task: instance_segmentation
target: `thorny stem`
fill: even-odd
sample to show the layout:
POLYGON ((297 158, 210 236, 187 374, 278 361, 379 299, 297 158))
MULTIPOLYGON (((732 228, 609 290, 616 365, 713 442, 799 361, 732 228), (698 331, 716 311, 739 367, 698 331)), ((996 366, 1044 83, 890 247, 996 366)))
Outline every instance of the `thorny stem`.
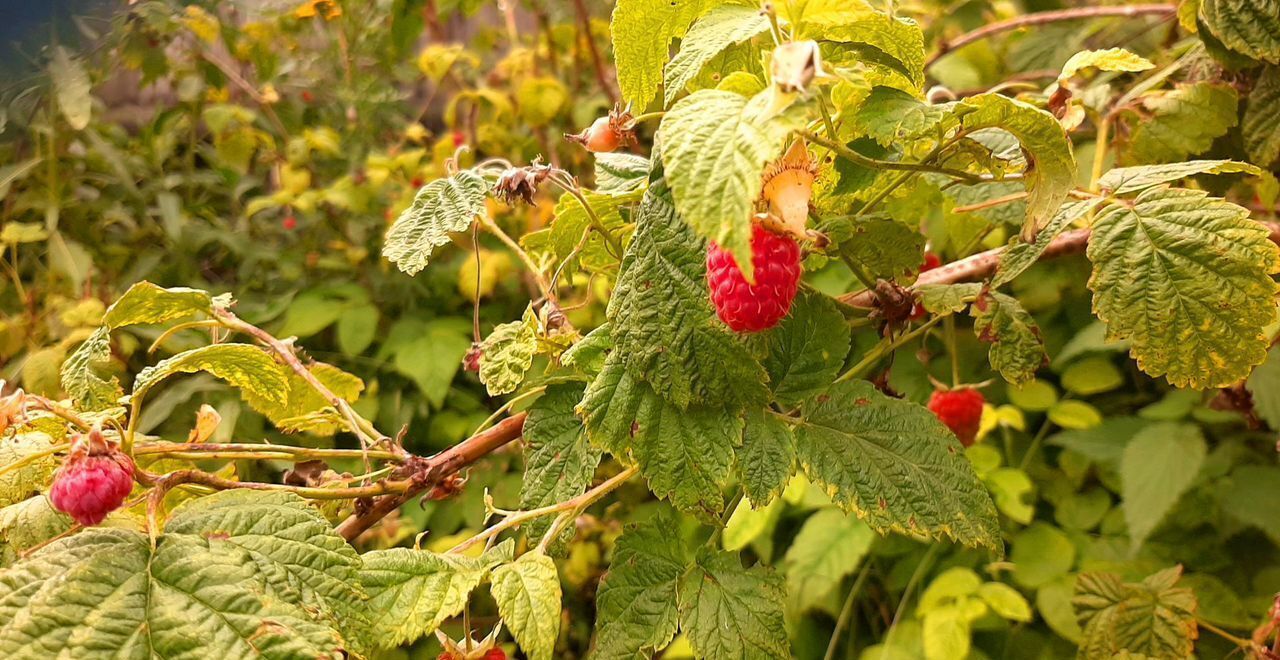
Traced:
POLYGON ((506 517, 500 522, 463 541, 447 551, 449 553, 460 553, 478 543, 485 542, 503 532, 533 519, 548 515, 574 511, 588 506, 623 484, 638 472, 638 468, 633 466, 626 469, 595 487, 572 499, 559 503, 525 511, 514 512, 506 517))
POLYGON ((136 444, 134 451, 134 456, 163 455, 178 458, 199 459, 214 458, 237 459, 276 459, 300 461, 320 459, 362 458, 365 454, 372 459, 402 462, 406 459, 402 453, 370 449, 366 452, 356 449, 328 449, 266 444, 234 443, 202 443, 149 442, 136 444))
POLYGON ((1196 623, 1201 627, 1221 637, 1242 648, 1252 649, 1256 646, 1253 641, 1239 637, 1217 626, 1206 621, 1200 617, 1196 617, 1196 623))
POLYGON ((944 320, 944 333, 949 357, 951 372, 951 386, 954 388, 960 382, 959 377, 959 359, 956 342, 956 329, 954 315, 947 315, 944 320))

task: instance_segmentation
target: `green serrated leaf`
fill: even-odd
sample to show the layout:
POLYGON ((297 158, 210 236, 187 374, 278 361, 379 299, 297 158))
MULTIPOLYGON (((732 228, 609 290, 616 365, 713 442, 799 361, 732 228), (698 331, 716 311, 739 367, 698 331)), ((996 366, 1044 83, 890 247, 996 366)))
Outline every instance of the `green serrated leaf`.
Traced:
POLYGON ((1099 206, 1104 200, 1100 198, 1092 198, 1088 200, 1069 201, 1062 206, 1036 236, 1034 241, 1026 242, 1020 237, 1015 237, 1001 254, 996 274, 993 279, 991 286, 997 288, 1009 283, 1040 259, 1051 242, 1077 221, 1099 206))
POLYGON ((597 192, 609 195, 623 194, 643 188, 647 182, 650 165, 649 159, 640 155, 623 152, 595 153, 594 179, 597 192))
POLYGON ((1255 411, 1262 420, 1273 429, 1280 429, 1280 347, 1272 347, 1269 351, 1266 360, 1249 375, 1246 385, 1252 397, 1255 411))
POLYGON ((915 20, 857 8, 862 2, 835 2, 835 6, 845 10, 838 14, 805 11, 805 21, 821 26, 813 38, 841 43, 851 47, 863 61, 884 65, 909 81, 914 90, 924 86, 925 41, 923 32, 915 20))
POLYGON ((53 83, 54 93, 58 106, 71 128, 78 131, 87 127, 91 117, 92 108, 91 85, 90 77, 82 62, 72 58, 67 48, 58 46, 54 48, 49 71, 53 83))
MULTIPOLYGON (((575 414, 575 407, 582 399, 584 386, 579 383, 552 385, 530 408, 522 431, 527 445, 520 499, 522 510, 528 510, 565 501, 582 493, 590 483, 601 456, 600 452, 588 442, 584 426, 575 414)), ((550 525, 550 516, 528 522, 525 529, 531 539, 538 539, 550 525)))
POLYGON ((1090 660, 1118 657, 1191 658, 1198 633, 1195 612, 1197 605, 1194 593, 1190 589, 1174 586, 1183 572, 1180 565, 1150 576, 1139 583, 1124 583, 1118 575, 1107 573, 1082 573, 1077 578, 1072 603, 1083 631, 1078 657, 1090 660))
POLYGON ((1149 426, 1138 432, 1124 448, 1120 464, 1122 505, 1133 548, 1139 547, 1191 486, 1198 474, 1207 454, 1207 446, 1198 426, 1165 422, 1149 426))
POLYGON ((831 298, 816 292, 803 292, 795 300, 790 313, 779 325, 759 338, 765 352, 763 362, 776 400, 785 405, 794 405, 827 387, 841 369, 850 346, 850 331, 842 313, 831 298))
POLYGON ((1280 127, 1275 120, 1280 111, 1280 66, 1268 66, 1261 74, 1247 99, 1241 126, 1241 131, 1250 160, 1263 167, 1271 167, 1280 157, 1280 127))
POLYGON ((930 411, 914 403, 888 398, 865 380, 836 383, 827 392, 805 401, 796 429, 798 459, 811 480, 824 486, 837 505, 858 515, 878 532, 893 531, 932 538, 948 537, 969 546, 985 546, 1001 552, 1002 546, 995 506, 950 431, 930 411))
POLYGON ((1143 57, 1122 48, 1109 48, 1111 49, 1082 51, 1072 56, 1063 66, 1059 81, 1067 80, 1086 68, 1095 68, 1102 71, 1121 72, 1139 72, 1152 69, 1155 65, 1143 57))
POLYGON ((1257 176, 1263 172, 1257 167, 1248 163, 1226 160, 1195 160, 1187 162, 1119 168, 1110 170, 1099 179, 1098 186, 1103 190, 1108 190, 1117 195, 1130 194, 1163 184, 1177 181, 1187 177, 1202 174, 1215 174, 1242 173, 1257 176))
POLYGON ((563 365, 574 368, 594 376, 603 368, 608 352, 613 346, 610 325, 606 322, 589 332, 561 355, 561 361, 563 365))
MULTIPOLYGON (((255 390, 245 390, 242 395, 249 405, 267 417, 272 423, 285 432, 305 431, 321 435, 332 435, 345 424, 327 400, 309 383, 293 371, 282 369, 288 382, 283 402, 262 395, 255 390), (317 418, 313 416, 323 412, 334 413, 317 418)), ((349 403, 355 403, 365 386, 361 379, 330 364, 312 361, 307 367, 313 376, 333 393, 349 403)))
POLYGON ((513 544, 508 541, 497 546, 478 558, 403 548, 371 551, 361 555, 363 566, 360 570, 360 583, 369 596, 367 608, 374 614, 369 637, 381 648, 391 648, 413 641, 434 630, 444 621, 461 612, 471 592, 498 563, 511 560, 513 544))
POLYGON ((980 283, 962 283, 960 284, 927 284, 918 286, 914 289, 918 295, 921 306, 928 312, 932 314, 951 314, 961 312, 981 294, 984 286, 980 283))
POLYGON ((925 104, 912 94, 890 87, 876 86, 853 114, 851 118, 854 124, 866 135, 885 147, 934 134, 946 122, 951 121, 950 106, 925 104))
POLYGON ((1070 142, 1063 127, 1053 115, 1034 106, 997 94, 986 93, 968 98, 958 104, 963 129, 970 132, 987 128, 999 128, 1015 135, 1029 164, 1025 180, 1029 195, 1027 199, 1027 213, 1023 235, 1029 238, 1045 226, 1066 199, 1076 182, 1076 165, 1070 142))
POLYGON ((744 570, 737 554, 703 548, 691 569, 679 579, 677 595, 681 627, 699 657, 751 659, 770 659, 790 656, 789 645, 783 618, 783 605, 786 595, 783 577, 762 564, 744 570))
POLYGON ((848 513, 826 507, 807 519, 786 554, 786 575, 788 596, 802 613, 819 604, 857 568, 877 535, 864 523, 848 513))
POLYGON ((110 362, 110 330, 106 325, 95 330, 63 363, 60 372, 61 387, 73 398, 80 409, 88 411, 103 410, 117 405, 122 393, 118 380, 113 376, 107 379, 98 375, 97 370, 110 362))
POLYGON ((659 514, 647 523, 629 526, 616 543, 609 569, 601 581, 597 599, 597 612, 595 641, 589 656, 590 660, 635 659, 667 646, 676 634, 678 622, 677 597, 677 582, 684 573, 691 559, 682 542, 671 537, 677 523, 667 515, 659 514))
MULTIPOLYGON (((611 268, 618 260, 609 252, 605 238, 595 231, 583 243, 583 235, 591 225, 590 217, 575 196, 565 193, 559 200, 554 210, 555 218, 551 226, 549 236, 551 251, 557 260, 566 260, 578 249, 578 257, 572 265, 581 264, 583 268, 593 271, 611 268)), ((587 192, 585 197, 605 229, 616 235, 625 223, 619 209, 640 200, 642 192, 639 188, 628 192, 610 195, 587 192)))
POLYGON ((334 530, 319 511, 295 494, 284 492, 260 492, 236 489, 188 500, 175 509, 166 527, 166 533, 212 537, 240 548, 246 552, 272 591, 289 602, 308 608, 337 630, 357 649, 372 645, 375 641, 362 637, 370 624, 365 603, 366 595, 359 585, 360 556, 334 530))
POLYGON ((11 658, 80 657, 176 657, 195 654, 223 657, 299 658, 337 656, 346 646, 338 632, 316 620, 301 606, 271 594, 254 561, 242 548, 219 539, 213 530, 204 530, 201 535, 162 534, 153 545, 144 532, 96 528, 56 542, 0 573, 0 652, 11 658))
POLYGON ((463 170, 449 177, 432 181, 419 190, 412 204, 399 217, 386 234, 382 254, 402 271, 412 276, 426 267, 433 251, 449 242, 449 233, 466 231, 477 216, 486 212, 485 201, 489 186, 483 177, 471 170, 463 170))
POLYGON ((492 592, 502 619, 530 660, 551 660, 559 632, 561 617, 561 593, 559 577, 554 561, 546 555, 536 550, 525 554, 514 562, 500 566, 493 571, 492 592))
POLYGON ((755 203, 761 191, 761 176, 766 164, 780 155, 786 137, 795 124, 785 115, 766 119, 759 116, 767 93, 750 100, 731 92, 716 90, 699 90, 677 102, 664 116, 658 130, 657 140, 662 144, 662 160, 680 217, 701 236, 711 240, 734 255, 748 280, 752 281, 751 218, 755 203))
POLYGON ((180 287, 166 289, 146 281, 141 281, 133 285, 114 303, 108 308, 103 317, 103 323, 110 329, 139 324, 157 324, 202 313, 212 313, 213 300, 209 293, 203 290, 180 287))
POLYGON ((1182 84, 1171 90, 1141 96, 1141 113, 1136 110, 1126 111, 1124 116, 1133 118, 1134 124, 1123 160, 1130 163, 1166 163, 1186 160, 1188 156, 1199 154, 1208 150, 1215 139, 1224 135, 1237 124, 1238 94, 1232 86, 1222 83, 1203 82, 1192 84, 1182 84))
POLYGON ((991 344, 988 356, 991 367, 1010 383, 1018 385, 1032 379, 1035 373, 1047 360, 1039 328, 1032 317, 1015 298, 995 291, 990 291, 980 295, 969 310, 975 321, 974 332, 980 340, 991 344))
POLYGON ((1268 349, 1262 330, 1275 320, 1276 310, 1271 301, 1277 287, 1268 274, 1280 271, 1280 254, 1264 226, 1250 220, 1248 210, 1193 190, 1157 188, 1144 191, 1131 203, 1111 203, 1095 219, 1087 253, 1094 266, 1088 287, 1094 292, 1093 309, 1107 325, 1107 339, 1130 339, 1131 353, 1143 370, 1154 376, 1164 376, 1177 387, 1224 387, 1245 377, 1252 366, 1261 363, 1268 349))
POLYGON ((5 473, 0 475, 0 506, 8 506, 22 501, 45 488, 59 464, 58 459, 51 454, 39 456, 54 447, 54 442, 48 434, 41 432, 28 432, 0 439, 0 468, 7 468, 5 473), (21 467, 10 467, 20 461, 24 461, 21 467))
POLYGON ((741 343, 715 316, 707 293, 704 245, 677 216, 666 188, 655 182, 647 192, 636 217, 637 229, 623 260, 620 274, 608 307, 614 358, 680 408, 699 403, 721 405, 727 402, 763 403, 767 396, 764 370, 741 343))
POLYGON ((177 354, 139 372, 135 380, 131 396, 135 401, 144 397, 149 389, 164 378, 179 373, 207 372, 252 395, 280 405, 288 402, 289 382, 283 367, 274 361, 266 351, 256 346, 246 344, 226 343, 201 347, 177 354))
POLYGON ((747 412, 742 445, 736 452, 737 468, 747 498, 755 509, 766 506, 782 493, 795 471, 795 458, 794 437, 789 426, 768 410, 752 411, 747 412))
POLYGON ((482 353, 480 361, 479 378, 485 385, 491 397, 512 393, 519 387, 531 365, 537 349, 538 322, 531 307, 525 312, 521 320, 498 324, 481 345, 482 353))
POLYGON ((42 494, 0 508, 0 566, 7 566, 17 559, 18 554, 69 530, 75 522, 70 517, 54 509, 46 496, 42 494))
POLYGON ((682 40, 680 52, 666 65, 664 72, 664 106, 670 106, 674 99, 712 58, 730 45, 748 40, 769 29, 769 19, 756 7, 745 5, 724 5, 713 8, 692 25, 682 40))
POLYGON ((1228 48, 1254 59, 1280 65, 1280 0, 1200 0, 1199 17, 1210 32, 1228 48))
POLYGON ((919 230, 888 218, 865 217, 849 221, 848 228, 840 227, 839 252, 864 268, 872 277, 904 281, 909 281, 918 273, 925 244, 925 237, 919 230))
POLYGON ((703 514, 715 514, 723 508, 721 489, 727 481, 733 464, 734 446, 740 443, 743 419, 726 408, 693 405, 683 410, 660 395, 647 383, 639 380, 621 365, 615 351, 595 381, 589 386, 579 407, 592 442, 625 461, 637 464, 655 495, 668 499, 681 510, 703 514))
POLYGON ((613 10, 610 28, 619 86, 624 100, 638 110, 643 110, 649 104, 661 83, 663 67, 667 63, 671 41, 683 36, 698 17, 717 4, 717 0, 620 0, 613 10))

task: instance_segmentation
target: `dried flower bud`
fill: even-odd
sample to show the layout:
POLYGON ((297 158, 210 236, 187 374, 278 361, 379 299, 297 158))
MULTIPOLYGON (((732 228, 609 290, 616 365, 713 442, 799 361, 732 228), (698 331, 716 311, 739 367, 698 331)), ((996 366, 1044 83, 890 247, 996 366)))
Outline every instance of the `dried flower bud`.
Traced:
MULTIPOLYGON (((22 418, 25 400, 25 393, 20 389, 7 396, 0 397, 0 437, 4 434, 10 426, 15 425, 22 418)), ((1 386, 4 381, 0 381, 1 386)))
POLYGON ((824 75, 822 68, 820 51, 818 45, 815 41, 783 43, 775 48, 772 55, 771 70, 774 85, 782 92, 793 93, 806 93, 814 78, 824 75))
POLYGON ((483 355, 483 350, 481 342, 473 342, 463 358, 463 368, 467 371, 477 373, 479 372, 481 359, 483 355))
POLYGON ((519 201, 530 205, 534 203, 533 197, 538 187, 551 173, 552 167, 535 163, 525 167, 513 167, 506 170, 500 175, 494 189, 494 194, 501 200, 510 205, 514 205, 519 201))
POLYGON ((810 157, 803 140, 796 140, 783 157, 768 166, 762 176, 761 200, 767 207, 767 213, 760 221, 774 231, 788 234, 800 241, 807 237, 806 227, 813 185, 817 170, 816 165, 810 157))

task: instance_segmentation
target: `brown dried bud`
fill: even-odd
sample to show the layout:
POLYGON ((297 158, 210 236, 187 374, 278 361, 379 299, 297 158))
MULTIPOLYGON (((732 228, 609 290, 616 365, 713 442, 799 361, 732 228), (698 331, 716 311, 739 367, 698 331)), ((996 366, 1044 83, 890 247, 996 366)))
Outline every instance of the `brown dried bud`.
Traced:
POLYGON ((533 205, 533 198, 538 186, 550 175, 552 167, 535 163, 525 167, 513 167, 506 170, 500 175, 494 189, 494 195, 509 205, 514 205, 518 202, 533 205))
POLYGON ((464 370, 469 372, 478 373, 480 369, 480 362, 483 355, 483 350, 481 342, 473 342, 464 356, 462 363, 464 370))

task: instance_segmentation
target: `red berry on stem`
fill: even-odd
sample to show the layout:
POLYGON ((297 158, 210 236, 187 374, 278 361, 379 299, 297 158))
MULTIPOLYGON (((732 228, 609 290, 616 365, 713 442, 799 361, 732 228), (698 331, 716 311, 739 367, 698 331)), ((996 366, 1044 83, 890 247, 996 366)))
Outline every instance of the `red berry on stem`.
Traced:
POLYGON ((282 221, 282 225, 285 230, 292 230, 296 229, 298 223, 296 217, 291 214, 285 217, 282 221))
MULTIPOLYGON (((924 256, 924 260, 919 270, 922 273, 930 271, 941 266, 941 258, 936 254, 932 252, 925 252, 924 256)), ((923 318, 926 314, 926 310, 918 303, 913 305, 911 316, 911 320, 918 320, 923 318)))
POLYGON ((130 458, 107 444, 98 430, 78 439, 71 453, 54 475, 49 497, 54 508, 69 515, 81 525, 90 526, 100 523, 108 513, 119 508, 132 490, 134 465, 130 458))
POLYGON ((799 245, 790 237, 773 233, 757 225, 753 227, 752 246, 755 285, 748 284, 733 255, 713 243, 709 246, 707 257, 707 273, 711 299, 720 319, 736 332, 757 332, 771 328, 788 314, 797 291, 802 271, 799 245))
POLYGON ((506 660, 508 655, 500 648, 492 648, 487 651, 484 657, 484 660, 506 660))
POLYGON ((940 390, 933 393, 928 403, 928 407, 956 436, 965 447, 972 445, 979 430, 985 399, 981 392, 972 388, 960 388, 951 390, 940 390))

